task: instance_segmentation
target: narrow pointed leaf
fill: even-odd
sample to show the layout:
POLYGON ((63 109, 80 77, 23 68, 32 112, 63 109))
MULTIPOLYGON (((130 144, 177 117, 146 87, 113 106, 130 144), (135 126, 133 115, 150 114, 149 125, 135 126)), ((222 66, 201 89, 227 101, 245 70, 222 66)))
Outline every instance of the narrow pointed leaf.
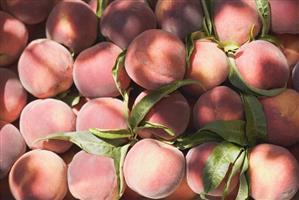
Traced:
POLYGON ((106 139, 114 139, 129 138, 133 136, 133 134, 127 129, 116 129, 108 130, 110 129, 105 129, 91 128, 93 129, 89 129, 89 133, 90 132, 94 135, 101 138, 106 139))
POLYGON ((98 18, 102 18, 101 17, 103 13, 103 12, 107 6, 109 1, 110 0, 97 0, 97 7, 96 14, 98 18))
POLYGON ((241 148, 231 143, 226 142, 222 142, 215 147, 205 164, 203 172, 204 192, 208 193, 212 191, 220 185, 227 173, 231 164, 233 164, 237 157, 239 156, 241 148))
POLYGON ((117 58, 117 59, 113 67, 112 71, 112 75, 117 88, 120 94, 124 97, 125 94, 124 93, 123 88, 125 87, 122 87, 121 82, 119 78, 120 71, 121 71, 124 66, 124 62, 126 53, 127 50, 123 50, 125 51, 121 52, 117 58))
POLYGON ((129 123, 132 128, 133 129, 137 127, 142 121, 151 108, 164 97, 175 91, 179 88, 186 85, 193 84, 199 84, 198 81, 192 80, 182 80, 178 81, 175 81, 169 84, 163 86, 157 89, 152 91, 147 95, 132 108, 131 114, 129 118, 129 123))
POLYGON ((201 0, 201 4, 203 9, 204 14, 203 23, 203 29, 205 32, 207 36, 212 36, 214 34, 212 18, 211 17, 211 3, 213 3, 209 0, 210 1, 202 0, 201 0))
POLYGON ((262 28, 261 35, 262 37, 268 34, 270 29, 271 17, 271 15, 270 10, 271 12, 270 6, 268 0, 255 0, 257 10, 261 19, 262 23, 262 28))
POLYGON ((174 131, 166 126, 165 126, 161 124, 151 122, 147 121, 146 121, 144 122, 143 122, 141 126, 137 127, 136 129, 140 130, 141 129, 151 128, 152 129, 160 129, 164 131, 169 135, 171 136, 175 136, 176 135, 174 131))

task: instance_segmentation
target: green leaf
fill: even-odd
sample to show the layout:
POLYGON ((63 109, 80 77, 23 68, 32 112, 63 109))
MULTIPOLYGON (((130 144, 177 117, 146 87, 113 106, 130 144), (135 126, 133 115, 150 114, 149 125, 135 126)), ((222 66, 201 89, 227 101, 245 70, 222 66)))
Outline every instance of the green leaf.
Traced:
POLYGON ((81 96, 79 92, 74 85, 70 89, 62 93, 58 94, 55 98, 60 100, 64 102, 70 106, 73 107, 77 105, 77 103, 78 105, 81 99, 81 96))
POLYGON ((266 118, 261 104, 258 99, 254 96, 246 94, 241 94, 241 98, 242 100, 245 113, 246 123, 246 134, 248 141, 249 145, 252 146, 256 145, 257 143, 261 143, 266 141, 267 139, 267 127, 266 118))
POLYGON ((229 121, 217 121, 209 123, 206 125, 201 129, 198 131, 207 131, 212 132, 216 134, 225 140, 229 142, 235 143, 241 145, 241 146, 245 146, 247 145, 247 141, 245 131, 245 121, 239 120, 233 120, 229 121))
POLYGON ((51 134, 45 137, 39 139, 34 142, 38 142, 44 140, 51 140, 51 139, 68 141, 73 143, 75 144, 83 150, 87 152, 92 154, 105 156, 113 158, 113 152, 116 147, 113 145, 106 142, 95 136, 91 133, 87 131, 82 131, 80 132, 63 132, 51 134))
POLYGON ((212 191, 219 186, 222 181, 225 177, 229 169, 229 166, 234 163, 235 159, 236 160, 240 153, 241 148, 231 143, 226 142, 222 142, 215 147, 205 164, 203 172, 204 192, 208 193, 212 191))
POLYGON ((175 81, 169 84, 163 86, 152 91, 147 95, 133 107, 129 120, 130 128, 131 126, 134 130, 142 121, 151 108, 164 97, 169 94, 175 91, 179 88, 186 85, 193 84, 199 84, 198 81, 192 80, 187 80, 189 79, 185 80, 175 81))
POLYGON ((119 92, 123 97, 124 95, 124 93, 123 88, 121 84, 121 82, 119 78, 119 74, 121 70, 122 68, 123 70, 125 57, 127 50, 125 50, 121 52, 118 56, 112 70, 112 75, 117 88, 119 92))
POLYGON ((107 6, 109 1, 110 0, 97 0, 97 7, 96 14, 98 18, 102 18, 101 17, 103 13, 103 12, 107 6))
POLYGON ((238 193, 236 199, 237 200, 241 200, 248 199, 249 195, 249 182, 246 176, 246 173, 248 169, 249 165, 248 154, 248 150, 246 150, 245 153, 245 157, 243 163, 242 169, 240 174, 239 183, 240 181, 238 193))
POLYGON ((115 149, 113 154, 114 164, 117 176, 118 182, 117 180, 118 186, 118 195, 120 199, 123 194, 125 189, 125 185, 123 173, 123 168, 124 160, 130 146, 130 144, 128 144, 121 147, 119 147, 115 149))
POLYGON ((201 0, 201 4, 203 9, 204 14, 203 23, 203 29, 207 36, 213 36, 214 31, 213 30, 213 24, 211 16, 211 8, 212 4, 211 0, 207 1, 205 0, 201 0))
POLYGON ((194 48, 194 41, 202 38, 206 37, 205 33, 201 31, 198 31, 188 34, 186 38, 185 37, 186 47, 186 60, 187 66, 189 69, 190 65, 190 61, 194 48))
POLYGON ((235 161, 230 172, 226 183, 224 189, 222 197, 222 200, 224 200, 227 195, 228 191, 229 193, 229 188, 233 177, 237 175, 238 172, 240 172, 245 158, 246 156, 246 151, 245 153, 244 149, 241 149, 240 155, 238 157, 235 161))
POLYGON ((196 132, 195 133, 179 137, 175 142, 174 145, 180 149, 181 150, 183 150, 194 147, 207 142, 222 142, 223 140, 224 139, 214 133, 209 131, 204 131, 200 130, 196 132))
POLYGON ((261 35, 262 37, 268 34, 270 29, 271 17, 271 11, 270 6, 268 0, 255 0, 257 10, 261 19, 262 23, 262 30, 261 35))
POLYGON ((131 130, 125 129, 104 129, 92 128, 88 130, 94 135, 101 138, 106 139, 114 139, 129 138, 133 136, 133 134, 129 131, 131 130))
POLYGON ((234 85, 237 88, 241 90, 242 92, 256 96, 267 96, 269 97, 278 95, 286 89, 286 87, 267 90, 255 88, 248 85, 242 78, 236 66, 235 60, 233 55, 229 53, 228 57, 228 61, 230 69, 229 74, 229 80, 233 86, 234 85))
POLYGON ((151 128, 149 129, 161 129, 167 133, 168 135, 172 136, 176 136, 175 132, 171 129, 166 126, 157 123, 146 121, 142 123, 141 126, 140 126, 136 128, 135 129, 135 130, 151 128))

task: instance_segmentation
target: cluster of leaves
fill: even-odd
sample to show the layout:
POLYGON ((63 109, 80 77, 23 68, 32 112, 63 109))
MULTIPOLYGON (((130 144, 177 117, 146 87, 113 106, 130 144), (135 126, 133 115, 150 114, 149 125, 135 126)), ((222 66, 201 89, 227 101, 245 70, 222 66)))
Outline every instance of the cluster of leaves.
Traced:
MULTIPOLYGON (((184 135, 176 139, 172 144, 182 150, 188 149, 207 142, 218 142, 204 167, 204 193, 200 195, 202 199, 206 199, 205 195, 212 191, 219 186, 221 182, 225 179, 225 186, 223 192, 223 200, 226 196, 232 179, 235 175, 239 176, 240 185, 236 200, 242 200, 247 199, 249 195, 249 183, 246 174, 248 167, 248 149, 259 143, 266 141, 266 120, 262 107, 257 98, 260 96, 275 96, 286 88, 281 88, 269 90, 264 90, 251 87, 243 80, 237 69, 234 58, 234 54, 240 46, 232 42, 219 42, 212 18, 212 12, 213 0, 201 0, 204 13, 203 31, 200 31, 189 34, 186 39, 186 57, 187 67, 189 67, 190 60, 194 47, 194 41, 201 39, 207 39, 218 43, 219 48, 223 49, 227 56, 230 69, 228 78, 230 82, 240 94, 243 103, 245 114, 245 120, 223 121, 216 121, 208 124, 194 133, 184 135)), ((180 87, 191 84, 197 84, 203 87, 199 82, 192 80, 187 80, 177 81, 161 87, 152 91, 133 107, 130 112, 128 105, 130 89, 124 91, 119 78, 119 72, 123 67, 126 51, 125 49, 118 57, 112 71, 112 75, 123 100, 127 119, 127 129, 109 130, 105 130, 93 128, 87 131, 60 133, 53 134, 39 140, 47 140, 52 139, 69 141, 75 144, 88 153, 109 157, 113 159, 118 178, 119 197, 121 197, 124 191, 122 168, 124 159, 129 147, 135 144, 137 140, 137 131, 144 128, 151 128, 162 129, 170 135, 174 136, 176 134, 170 129, 160 124, 155 124, 144 120, 145 116, 156 103, 166 96, 179 89, 180 87)), ((270 12, 268 0, 255 0, 259 14, 262 20, 263 27, 259 38, 274 41, 268 34, 270 21, 270 12)), ((71 90, 57 97, 68 102, 72 106, 76 105, 80 99, 79 93, 73 88, 71 90)), ((97 16, 100 18, 107 4, 108 0, 98 0, 97 16)), ((249 41, 253 40, 253 26, 249 34, 249 41)))

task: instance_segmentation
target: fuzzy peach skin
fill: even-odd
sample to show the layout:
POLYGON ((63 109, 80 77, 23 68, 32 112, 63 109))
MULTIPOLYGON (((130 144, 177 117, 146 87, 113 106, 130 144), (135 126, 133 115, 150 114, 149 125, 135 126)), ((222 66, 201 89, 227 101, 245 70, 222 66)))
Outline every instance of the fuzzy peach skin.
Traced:
POLYGON ((226 121, 233 120, 242 120, 244 117, 244 112, 243 107, 240 96, 234 91, 228 87, 224 86, 219 86, 212 89, 201 95, 195 104, 193 110, 193 121, 194 127, 198 129, 202 127, 211 122, 222 120, 226 121))
POLYGON ((12 122, 14 121, 19 117, 22 110, 25 106, 27 101, 27 92, 26 92, 17 76, 13 71, 5 68, 0 68, 0 120, 8 122, 12 122))
POLYGON ((186 61, 185 60, 185 47, 183 43, 175 36, 165 31, 156 29, 152 29, 144 32, 134 39, 128 48, 125 60, 125 67, 128 74, 131 79, 136 83, 142 87, 146 89, 151 90, 155 89, 163 85, 170 83, 174 81, 183 79, 185 72, 186 61))
POLYGON ((64 45, 74 52, 77 53, 89 47, 96 41, 97 35, 97 26, 98 22, 97 17, 88 4, 80 0, 63 0, 56 5, 51 11, 46 23, 46 32, 47 38, 54 40, 64 45))
POLYGON ((89 154, 83 151, 79 151, 73 158, 68 168, 68 186, 72 195, 78 199, 98 199, 113 200, 117 199, 118 195, 117 177, 114 165, 113 159, 111 158, 89 154))
POLYGON ((143 32, 147 30, 156 28, 156 20, 155 16, 153 12, 144 0, 130 0, 132 1, 115 0, 105 9, 101 18, 100 26, 101 32, 104 36, 117 45, 123 49, 127 48, 128 46, 134 38, 143 32))
POLYGON ((202 26, 203 20, 203 12, 201 6, 200 1, 194 0, 159 0, 156 5, 155 9, 155 13, 157 18, 158 23, 162 29, 171 33, 177 36, 183 40, 189 33, 200 30, 202 26))
POLYGON ((285 86, 288 80, 289 76, 289 67, 286 58, 280 49, 271 43, 263 40, 256 40, 249 43, 245 44, 239 48, 235 55, 236 64, 241 76, 247 84, 253 87, 261 89, 269 89, 280 88, 285 86))
POLYGON ((299 2, 295 0, 285 0, 281 1, 277 0, 269 0, 271 11, 271 30, 275 33, 285 33, 298 34, 299 32, 299 11, 298 13, 299 7, 299 2))
POLYGON ((299 117, 299 95, 296 91, 291 89, 287 89, 287 90, 278 95, 274 97, 263 98, 259 101, 262 103, 266 119, 267 125, 267 129, 268 141, 269 143, 287 147, 296 143, 299 142, 299 125, 298 121, 299 117))
MULTIPOLYGON (((81 52, 75 61, 74 66, 73 72, 74 82, 77 88, 81 94, 85 97, 91 98, 102 97, 114 97, 120 95, 112 75, 112 70, 114 66, 118 56, 122 51, 119 47, 110 42, 101 42, 81 52)), ((125 90, 130 84, 130 79, 127 74, 123 67, 119 74, 119 78, 122 86, 125 90)))
POLYGON ((299 60, 299 35, 297 34, 277 34, 279 35, 275 35, 275 36, 281 44, 282 46, 282 50, 287 59, 290 69, 292 69, 294 66, 299 60))
POLYGON ((213 16, 212 16, 215 26, 216 31, 220 41, 232 41, 237 43, 241 45, 246 42, 249 38, 250 30, 254 25, 254 30, 253 35, 257 36, 260 31, 261 27, 261 21, 259 17, 258 13, 256 9, 255 1, 251 0, 215 0, 214 3, 213 16))
POLYGON ((88 101, 80 110, 77 115, 76 130, 81 131, 88 130, 89 128, 110 129, 128 129, 125 112, 125 106, 121 100, 114 98, 97 98, 88 101))
POLYGON ((17 18, 26 24, 36 24, 41 22, 47 18, 50 12, 54 5, 54 1, 52 0, 38 0, 40 1, 34 0, 2 0, 5 5, 5 10, 9 12, 17 18))
POLYGON ((294 89, 298 92, 299 92, 299 59, 297 63, 295 66, 292 71, 292 85, 294 89))
POLYGON ((276 200, 290 200, 294 196, 297 191, 299 187, 299 169, 298 164, 296 160, 288 150, 282 147, 274 145, 268 144, 260 144, 251 149, 249 156, 249 169, 248 174, 250 186, 250 196, 257 200, 263 200, 267 199, 276 200))
POLYGON ((179 186, 184 177, 185 173, 185 160, 182 152, 172 146, 153 139, 142 139, 133 146, 129 151, 125 159, 123 168, 125 180, 128 186, 129 187, 136 192, 145 197, 155 199, 163 198, 168 196, 176 190, 179 186))
POLYGON ((73 59, 70 53, 67 49, 58 43, 54 41, 47 39, 38 39, 33 41, 26 47, 21 56, 19 60, 18 65, 19 76, 23 86, 30 93, 34 96, 38 98, 43 98, 52 97, 60 93, 65 91, 70 88, 73 82, 72 74, 73 66, 73 59))
POLYGON ((196 41, 195 44, 194 49, 191 56, 190 63, 190 67, 189 65, 185 78, 199 81, 202 85, 191 85, 184 88, 190 95, 198 97, 207 90, 209 90, 219 85, 225 81, 228 75, 229 69, 226 55, 222 50, 217 47, 217 44, 208 40, 201 39, 196 41))
MULTIPOLYGON (((183 95, 179 92, 175 92, 165 97, 152 107, 148 114, 145 116, 144 121, 146 121, 163 125, 171 129, 175 134, 175 136, 171 136, 164 131, 160 129, 154 129, 148 128, 139 130, 137 134, 143 138, 149 138, 153 137, 162 138, 166 140, 173 140, 180 135, 185 131, 188 125, 190 118, 190 107, 187 101, 183 95)), ((135 105, 140 101, 147 95, 149 94, 149 91, 142 91, 137 97, 135 101, 135 105)))
POLYGON ((6 122, 0 121, 0 179, 3 179, 8 173, 13 164, 21 155, 25 153, 26 149, 26 145, 24 140, 19 131, 15 126, 6 122))
POLYGON ((71 147, 71 143, 69 142, 58 140, 53 140, 36 142, 36 140, 51 134, 59 132, 70 132, 75 130, 76 117, 72 110, 68 105, 63 102, 59 100, 53 99, 43 99, 45 100, 37 99, 26 105, 21 114, 20 119, 20 131, 30 149, 34 149, 39 148, 53 151, 57 153, 62 153, 66 151, 71 147))
MULTIPOLYGON (((191 148, 188 152, 186 156, 187 170, 186 175, 187 173, 187 182, 189 186, 195 193, 200 194, 204 192, 203 173, 204 168, 207 161, 209 157, 212 153, 217 144, 218 143, 210 142, 191 148)), ((225 185, 225 181, 222 181, 218 187, 209 193, 208 194, 208 195, 215 196, 221 196, 225 185)), ((234 176, 231 183, 229 190, 229 192, 233 191, 233 189, 237 186, 238 182, 238 176, 234 176)))
POLYGON ((67 167, 63 160, 59 156, 54 153, 50 151, 44 150, 34 150, 29 152, 28 152, 22 156, 16 161, 11 170, 9 176, 9 183, 10 189, 15 199, 20 200, 51 200, 63 200, 67 192, 67 167))
POLYGON ((23 23, 6 12, 0 11, 0 28, 1 26, 0 33, 0 67, 7 66, 14 63, 18 58, 25 47, 27 43, 28 39, 28 32, 25 25, 23 23))

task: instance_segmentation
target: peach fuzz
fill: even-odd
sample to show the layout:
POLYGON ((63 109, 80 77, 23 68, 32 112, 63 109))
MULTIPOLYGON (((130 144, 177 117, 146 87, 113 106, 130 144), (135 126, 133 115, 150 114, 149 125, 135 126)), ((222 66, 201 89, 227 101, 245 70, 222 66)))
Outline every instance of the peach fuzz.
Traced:
POLYGON ((203 127, 207 124, 216 121, 221 120, 225 121, 234 120, 243 120, 244 116, 243 106, 239 94, 234 91, 228 87, 224 86, 219 86, 212 89, 201 95, 195 104, 193 110, 193 121, 194 127, 198 129, 203 127))
POLYGON ((73 52, 77 53, 89 47, 96 41, 97 35, 97 26, 98 22, 97 17, 88 4, 80 0, 63 0, 56 4, 56 6, 52 9, 46 23, 46 32, 47 38, 51 39, 63 44, 67 47, 73 52))
POLYGON ((144 0, 135 0, 129 1, 115 0, 105 9, 101 18, 100 25, 101 32, 104 36, 117 45, 123 49, 127 48, 128 46, 134 38, 143 32, 147 30, 156 28, 156 20, 155 16, 153 12, 144 0))
MULTIPOLYGON (((112 70, 116 61, 118 56, 122 51, 119 47, 110 42, 102 42, 82 51, 76 59, 74 65, 73 74, 74 82, 77 88, 81 94, 85 97, 91 98, 102 97, 115 97, 120 95, 112 75, 112 70)), ((127 74, 123 67, 119 74, 119 78, 122 86, 125 90, 130 84, 130 79, 127 74)))
POLYGON ((14 197, 19 200, 25 200, 29 199, 42 200, 48 199, 55 200, 63 200, 63 199, 67 192, 67 167, 63 160, 59 156, 54 153, 50 151, 42 150, 35 150, 28 152, 22 156, 16 161, 11 170, 9 176, 9 183, 10 189, 14 197))
POLYGON ((163 198, 168 196, 176 190, 179 186, 184 177, 185 173, 185 160, 183 154, 179 150, 172 146, 153 139, 143 139, 136 143, 129 151, 125 159, 123 168, 125 180, 128 186, 129 187, 136 192, 145 197, 155 199, 163 198))
POLYGON ((47 39, 38 39, 33 41, 26 47, 21 56, 19 60, 18 65, 19 76, 23 86, 30 93, 34 96, 38 98, 44 98, 56 96, 58 94, 65 91, 70 88, 73 82, 72 74, 73 66, 73 59, 71 55, 65 47, 54 41, 47 39))
POLYGON ((76 117, 72 110, 68 105, 63 102, 59 100, 53 99, 45 99, 43 100, 39 99, 33 101, 26 105, 21 114, 20 119, 20 131, 30 149, 44 149, 56 152, 57 153, 62 153, 66 151, 73 145, 69 142, 57 140, 53 140, 36 142, 36 140, 49 135, 53 133, 62 132, 70 132, 75 130, 76 117))
POLYGON ((158 23, 162 29, 171 33, 184 40, 189 33, 200 30, 202 26, 203 20, 203 13, 200 1, 194 0, 159 0, 156 5, 155 9, 155 13, 157 18, 158 23))
POLYGON ((261 21, 258 13, 256 9, 255 1, 251 0, 214 0, 214 8, 212 12, 214 16, 212 16, 215 25, 216 33, 221 41, 228 41, 235 42, 241 45, 242 44, 249 40, 249 34, 252 27, 254 26, 254 30, 253 35, 257 36, 260 31, 261 27, 261 21))
POLYGON ((28 32, 25 25, 23 23, 6 12, 0 11, 0 28, 1 26, 0 33, 0 67, 7 66, 13 64, 18 58, 25 47, 28 41, 28 32))
POLYGON ((125 112, 125 106, 121 100, 114 98, 98 98, 87 101, 80 110, 77 115, 76 130, 81 131, 88 130, 89 128, 110 129, 127 129, 127 122, 125 112))
POLYGON ((70 191, 75 198, 80 199, 99 199, 112 200, 117 199, 118 195, 117 177, 114 165, 113 159, 108 157, 100 156, 89 154, 83 151, 79 151, 73 158, 68 168, 68 184, 70 191))
POLYGON ((144 32, 134 39, 128 48, 125 60, 125 67, 128 74, 131 79, 136 83, 142 87, 146 89, 151 90, 155 89, 161 86, 172 82, 178 80, 182 80, 184 76, 186 63, 185 58, 185 47, 183 43, 175 36, 165 31, 156 29, 152 29, 144 32))
POLYGON ((275 97, 261 98, 260 102, 262 103, 266 119, 267 125, 267 135, 269 143, 287 147, 296 143, 299 142, 299 123, 298 125, 299 114, 298 110, 299 106, 299 93, 292 89, 288 89, 283 92, 275 97))
POLYGON ((203 39, 195 41, 195 45, 190 60, 190 65, 188 69, 185 77, 188 79, 193 79, 199 81, 201 84, 201 86, 197 85, 192 85, 185 87, 185 90, 191 95, 195 96, 199 96, 207 90, 209 90, 219 85, 225 81, 227 77, 229 72, 229 68, 226 55, 222 50, 218 48, 217 44, 208 40, 203 39))
MULTIPOLYGON (((166 140, 173 140, 180 135, 185 131, 188 125, 190 117, 190 107, 187 101, 183 95, 179 92, 175 92, 160 100, 158 103, 153 106, 149 112, 145 117, 143 121, 146 121, 163 125, 171 129, 175 134, 175 136, 171 136, 164 131, 160 129, 154 129, 148 128, 142 129, 137 131, 138 135, 144 138, 154 138, 152 137, 162 138, 166 140)), ((149 91, 142 91, 137 97, 135 101, 135 105, 140 101, 147 95, 149 94, 149 91)))
POLYGON ((250 194, 254 199, 259 200, 271 199, 272 200, 288 200, 292 198, 298 190, 299 186, 299 169, 298 164, 296 160, 288 150, 282 147, 274 145, 268 144, 260 144, 251 149, 249 156, 249 169, 248 174, 250 185, 250 194), (279 171, 279 175, 277 174, 279 171))
POLYGON ((240 74, 243 79, 249 86, 261 89, 269 89, 280 88, 285 86, 288 80, 290 71, 286 58, 280 49, 273 44, 269 42, 262 40, 256 40, 245 44, 239 48, 235 55, 236 64, 240 74))
POLYGON ((4 68, 0 68, 0 120, 8 122, 12 122, 14 121, 19 117, 22 110, 25 106, 27 101, 27 92, 26 92, 17 76, 14 72, 8 69, 4 68))
POLYGON ((290 0, 285 0, 281 1, 277 0, 269 0, 269 2, 271 10, 271 30, 275 33, 285 33, 298 34, 299 32, 299 11, 298 13, 299 7, 299 3, 298 1, 290 0))
POLYGON ((54 2, 53 0, 38 0, 40 1, 32 0, 25 0, 27 1, 21 0, 2 0, 5 6, 5 10, 9 12, 21 21, 25 23, 26 24, 36 24, 41 22, 47 18, 52 8, 53 8, 54 2))
MULTIPOLYGON (((212 153, 217 144, 218 143, 210 142, 209 143, 205 143, 195 147, 189 150, 186 156, 187 170, 186 175, 187 173, 187 182, 189 186, 195 193, 200 194, 204 192, 203 173, 204 168, 207 161, 209 157, 212 153)), ((222 181, 219 186, 212 191, 208 193, 208 195, 215 196, 221 196, 225 185, 225 181, 222 181)), ((238 182, 238 176, 234 176, 231 183, 229 190, 229 192, 233 191, 233 189, 237 186, 238 182)), ((226 176, 225 179, 223 180, 226 180, 226 176)))
POLYGON ((16 127, 11 124, 1 121, 0 122, 0 142, 1 146, 0 151, 0 156, 1 160, 0 165, 0 179, 4 178, 8 173, 13 164, 21 155, 25 153, 26 149, 26 145, 24 140, 19 131, 16 127))

